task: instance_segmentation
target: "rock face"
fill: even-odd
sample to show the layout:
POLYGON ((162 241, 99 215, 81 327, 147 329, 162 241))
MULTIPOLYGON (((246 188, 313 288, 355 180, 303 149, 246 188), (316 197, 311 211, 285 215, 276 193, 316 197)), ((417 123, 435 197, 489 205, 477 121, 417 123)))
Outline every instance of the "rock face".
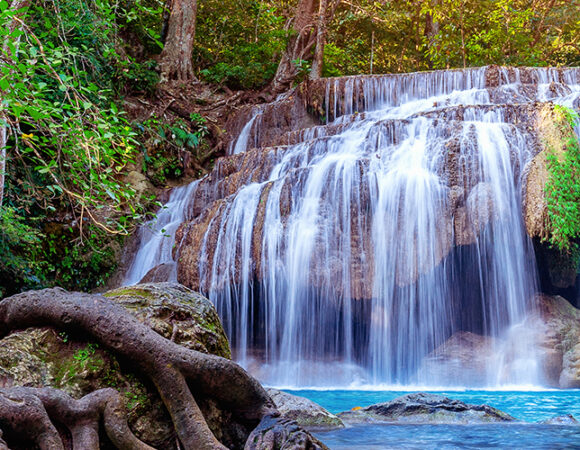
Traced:
POLYGON ((279 410, 283 417, 294 420, 301 426, 307 429, 325 430, 344 427, 343 421, 335 415, 330 413, 319 405, 306 398, 294 395, 275 389, 269 388, 267 391, 279 410))
MULTIPOLYGON (((256 117, 245 152, 228 156, 217 161, 214 169, 199 185, 189 207, 191 220, 178 229, 176 240, 180 245, 175 255, 178 259, 178 281, 196 290, 221 289, 224 285, 241 281, 242 267, 235 267, 227 279, 210 280, 211 269, 199 269, 223 262, 224 255, 215 252, 233 209, 236 196, 244 186, 254 183, 264 184, 255 202, 247 199, 247 221, 253 222, 251 244, 251 276, 261 280, 271 267, 264 267, 264 218, 274 205, 279 209, 281 232, 285 232, 300 194, 295 187, 305 182, 309 169, 308 164, 327 152, 331 138, 362 121, 377 104, 398 102, 397 96, 416 95, 418 90, 436 89, 444 74, 426 74, 350 77, 309 81, 282 99, 267 105, 249 107, 230 120, 228 127, 234 137, 252 117, 256 117), (287 176, 278 199, 277 177, 283 177, 290 166, 295 169, 287 176), (303 152, 293 156, 292 150, 295 144, 303 144, 303 152), (284 162, 283 169, 272 177, 274 167, 284 162), (340 121, 325 125, 341 115, 340 121), (432 85, 423 84, 430 76, 432 85), (269 206, 269 199, 277 204, 269 206)), ((475 110, 491 115, 500 114, 505 125, 507 144, 515 147, 522 144, 516 139, 525 139, 532 162, 525 167, 515 154, 510 155, 516 178, 526 170, 524 213, 527 230, 531 237, 544 235, 546 214, 544 188, 547 177, 545 160, 546 148, 558 139, 555 126, 550 124, 555 114, 551 103, 533 103, 537 94, 534 84, 540 82, 533 70, 521 69, 517 71, 491 66, 485 69, 486 88, 492 104, 471 106, 455 105, 445 107, 434 105, 435 110, 420 113, 410 118, 423 117, 445 126, 440 128, 443 157, 436 170, 448 189, 443 197, 430 199, 438 210, 432 254, 422 254, 419 249, 397 268, 396 281, 399 286, 407 286, 442 263, 453 247, 473 244, 491 221, 500 219, 507 213, 494 200, 490 185, 482 181, 482 163, 477 146, 477 129, 465 126, 475 110), (508 89, 503 84, 507 76, 511 83, 519 79, 522 84, 508 89)), ((368 299, 372 298, 373 250, 371 223, 366 213, 373 209, 366 177, 382 140, 397 143, 405 139, 404 120, 385 120, 376 124, 367 133, 368 156, 360 158, 360 204, 351 204, 352 219, 347 230, 333 219, 334 211, 319 210, 318 227, 334 230, 336 237, 350 232, 350 268, 342 267, 339 253, 328 252, 323 235, 313 246, 320 250, 312 253, 309 285, 334 290, 340 297, 346 287, 342 285, 346 269, 350 272, 349 286, 352 299, 368 299)), ((334 194, 324 187, 319 198, 324 202, 334 194)), ((446 71, 447 76, 466 76, 460 71, 446 71)), ((278 258, 284 259, 285 248, 280 247, 278 258)))
POLYGON ((539 242, 550 237, 550 224, 548 211, 546 187, 550 177, 548 166, 548 156, 554 156, 560 160, 562 160, 567 150, 566 143, 570 137, 575 136, 573 129, 559 111, 555 110, 551 104, 545 104, 538 109, 535 127, 538 131, 538 137, 541 150, 532 160, 526 169, 527 174, 524 191, 523 206, 524 221, 528 235, 533 238, 537 238, 536 247, 540 269, 544 273, 548 286, 542 286, 552 292, 553 288, 562 289, 574 286, 576 280, 578 264, 576 255, 570 254, 553 249, 548 245, 539 242))
POLYGON ((495 339, 488 337, 462 331, 454 334, 443 344, 424 358, 419 371, 419 379, 437 385, 446 385, 451 381, 458 386, 484 386, 489 385, 487 369, 495 356, 494 351, 495 339))
POLYGON ((456 400, 450 399, 441 395, 421 393, 403 395, 391 401, 341 413, 337 415, 347 424, 374 423, 379 422, 419 424, 423 423, 436 424, 466 424, 516 421, 513 417, 501 411, 487 405, 472 405, 456 400))
POLYGON ((580 388, 580 310, 576 309, 566 300, 559 296, 552 296, 540 295, 538 299, 540 315, 536 328, 537 332, 536 337, 541 358, 543 371, 549 384, 555 386, 563 388, 580 388))
MULTIPOLYGON (((324 358, 329 361, 345 361, 350 368, 360 364, 387 381, 411 381, 423 357, 445 342, 453 329, 495 334, 522 320, 534 291, 535 261, 523 225, 521 206, 526 168, 543 149, 538 124, 544 111, 553 110, 550 99, 560 100, 580 78, 578 69, 525 69, 488 67, 472 69, 395 75, 345 77, 308 82, 274 103, 245 110, 230 130, 243 131, 227 156, 217 160, 212 172, 190 186, 184 219, 175 234, 172 257, 177 265, 177 280, 190 288, 210 293, 222 316, 234 346, 243 355, 255 355, 271 364, 324 358), (464 317, 471 303, 479 317, 464 317), (544 90, 552 82, 559 86, 553 95, 544 90)), ((148 263, 137 280, 161 260, 148 263)), ((297 378, 288 371, 281 375, 296 383, 297 378)), ((300 377, 309 369, 299 367, 300 377)), ((270 379, 271 384, 285 381, 270 379)))
POLYGON ((580 311, 563 298, 559 296, 538 295, 535 300, 537 307, 536 314, 530 316, 525 322, 514 328, 505 336, 494 338, 461 331, 454 334, 447 341, 424 358, 419 370, 420 380, 436 384, 448 384, 450 379, 459 386, 486 386, 501 382, 517 382, 518 378, 513 378, 522 362, 514 359, 514 355, 518 354, 517 346, 527 346, 529 355, 539 361, 538 380, 529 380, 545 386, 561 388, 580 388, 580 311), (489 374, 488 367, 495 367, 497 371, 489 374))
MULTIPOLYGON (((156 448, 175 449, 175 433, 171 420, 154 387, 131 369, 122 365, 113 354, 78 335, 59 333, 49 328, 33 328, 12 333, 0 341, 0 387, 22 386, 35 387, 53 387, 63 390, 76 399, 100 388, 113 387, 122 393, 127 401, 129 425, 138 437, 156 448)), ((161 335, 189 348, 226 357, 230 356, 229 346, 215 309, 207 299, 179 285, 170 283, 139 285, 108 292, 106 296, 124 306, 141 321, 147 324, 161 335)), ((219 438, 233 442, 236 438, 236 430, 229 429, 215 404, 208 400, 201 407, 210 426, 219 438)))

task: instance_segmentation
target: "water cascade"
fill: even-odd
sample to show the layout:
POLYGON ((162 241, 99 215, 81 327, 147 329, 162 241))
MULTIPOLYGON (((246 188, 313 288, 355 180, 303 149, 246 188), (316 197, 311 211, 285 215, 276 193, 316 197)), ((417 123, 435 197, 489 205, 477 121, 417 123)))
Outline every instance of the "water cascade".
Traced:
MULTIPOLYGON (((185 188, 176 189, 159 217, 159 232, 145 231, 126 283, 135 283, 157 264, 176 260, 178 281, 207 294, 217 307, 229 335, 237 360, 269 384, 297 386, 367 384, 454 384, 454 380, 437 379, 430 370, 421 370, 424 359, 458 331, 469 331, 501 343, 532 308, 537 279, 533 247, 522 218, 522 199, 527 167, 541 146, 533 126, 538 101, 578 106, 580 72, 576 70, 485 68, 398 75, 347 77, 316 81, 274 104, 252 110, 228 156, 218 161, 211 175, 185 188), (285 122, 276 111, 292 111, 285 122), (298 118, 295 111, 302 108, 304 113, 298 118)), ((485 367, 484 384, 537 382, 533 349, 523 344, 509 356, 515 369, 507 372, 499 367, 507 357, 498 343, 485 367)))

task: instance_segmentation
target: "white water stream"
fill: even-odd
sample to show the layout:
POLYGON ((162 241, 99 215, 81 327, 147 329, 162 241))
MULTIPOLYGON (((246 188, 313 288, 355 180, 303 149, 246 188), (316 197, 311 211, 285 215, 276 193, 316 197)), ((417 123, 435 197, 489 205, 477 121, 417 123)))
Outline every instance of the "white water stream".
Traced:
MULTIPOLYGON (((507 109, 485 89, 486 68, 380 77, 354 77, 326 83, 326 117, 337 117, 327 125, 304 130, 303 141, 268 156, 276 159, 266 179, 243 186, 227 202, 223 213, 213 218, 209 229, 217 230, 217 240, 204 239, 198 272, 206 293, 218 309, 235 351, 236 359, 266 383, 287 386, 330 386, 360 384, 455 384, 453 379, 440 380, 419 369, 425 356, 445 342, 455 332, 466 328, 500 340, 524 320, 538 285, 532 244, 525 232, 521 212, 523 172, 533 156, 534 136, 507 115, 507 109), (458 215, 462 213, 473 227, 463 238, 458 236, 458 215), (329 126, 342 126, 340 134, 328 135, 329 126), (263 227, 256 229, 258 213, 264 213, 263 227), (454 246, 459 238, 465 245, 454 246)), ((197 182, 173 191, 169 201, 154 223, 142 229, 142 243, 125 282, 134 284, 159 263, 171 263, 175 231, 181 222, 191 220, 188 205, 197 188, 197 182)), ((502 71, 499 92, 515 104, 550 100, 570 106, 577 105, 580 89, 577 71, 536 70, 534 84, 522 85, 518 71, 502 71)), ((504 370, 506 354, 499 345, 486 368, 485 385, 538 383, 534 350, 523 342, 511 348, 511 370, 504 370)), ((261 112, 253 115, 230 150, 234 155, 259 141, 250 134, 261 112)))

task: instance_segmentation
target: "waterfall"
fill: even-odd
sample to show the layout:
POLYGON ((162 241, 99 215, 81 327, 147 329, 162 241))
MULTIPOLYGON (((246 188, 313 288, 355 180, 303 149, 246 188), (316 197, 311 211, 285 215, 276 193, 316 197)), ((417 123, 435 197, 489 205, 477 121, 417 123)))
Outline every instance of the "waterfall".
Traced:
POLYGON ((257 135, 257 131, 253 130, 254 126, 259 126, 259 119, 262 113, 259 108, 255 108, 252 112, 251 117, 242 129, 236 140, 232 141, 228 150, 228 154, 237 154, 247 151, 249 144, 250 146, 252 131, 255 137, 257 135))
POLYGON ((187 218, 188 204, 199 181, 195 181, 185 186, 176 188, 171 192, 169 200, 157 213, 155 218, 140 228, 138 232, 140 245, 125 276, 124 285, 136 284, 153 268, 161 264, 169 264, 173 266, 167 281, 177 281, 177 277, 172 252, 175 242, 175 233, 177 229, 187 218))
MULTIPOLYGON (((437 379, 420 368, 425 358, 458 331, 470 331, 502 343, 532 308, 538 282, 532 243, 525 231, 522 215, 522 191, 525 169, 535 155, 537 136, 517 116, 537 101, 550 101, 577 107, 580 90, 578 70, 481 68, 411 74, 324 79, 324 124, 289 131, 277 141, 290 145, 265 145, 259 134, 267 125, 267 109, 255 110, 230 150, 231 158, 218 163, 211 176, 173 193, 167 207, 159 213, 157 228, 174 237, 178 223, 187 222, 179 233, 179 280, 203 291, 216 306, 230 338, 236 359, 266 383, 285 386, 329 386, 359 384, 454 384, 454 380, 437 379), (244 158, 251 135, 260 151, 244 158), (236 165, 235 177, 226 168, 236 165)), ((517 345, 517 369, 500 377, 506 354, 497 343, 494 357, 486 366, 485 384, 537 382, 533 349, 528 345, 517 345)), ((142 243, 126 282, 135 282, 158 263, 171 260, 174 240, 148 230, 143 231, 142 243)))

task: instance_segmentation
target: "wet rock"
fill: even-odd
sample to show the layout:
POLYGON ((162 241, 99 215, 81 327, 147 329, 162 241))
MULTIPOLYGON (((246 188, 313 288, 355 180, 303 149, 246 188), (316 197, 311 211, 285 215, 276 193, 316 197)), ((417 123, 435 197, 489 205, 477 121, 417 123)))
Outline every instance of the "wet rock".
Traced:
POLYGON ((424 358, 418 372, 420 379, 435 384, 446 385, 451 380, 458 386, 484 386, 489 384, 487 369, 495 357, 494 350, 497 341, 493 338, 468 332, 461 331, 454 334, 444 343, 424 358))
MULTIPOLYGON (((538 75, 532 70, 492 66, 474 71, 451 71, 458 85, 471 86, 484 75, 487 90, 480 93, 496 99, 499 104, 455 105, 433 104, 434 108, 404 119, 392 119, 376 122, 370 127, 360 157, 360 180, 352 182, 354 202, 349 206, 352 219, 347 227, 337 218, 345 214, 332 206, 341 203, 328 199, 345 188, 343 180, 330 181, 320 189, 316 228, 327 233, 319 233, 312 243, 306 285, 326 296, 341 298, 349 295, 343 291, 350 288, 350 299, 372 300, 375 268, 372 230, 373 206, 369 196, 372 186, 369 175, 381 158, 381 146, 402 143, 411 119, 421 116, 437 127, 437 138, 432 143, 440 152, 433 168, 448 192, 448 199, 430 198, 430 208, 436 211, 436 217, 430 219, 434 229, 433 246, 427 250, 419 243, 414 246, 407 238, 403 253, 396 255, 395 282, 399 288, 409 286, 441 265, 454 247, 474 244, 489 224, 504 217, 497 190, 483 180, 482 149, 478 148, 478 128, 469 119, 475 112, 501 116, 515 179, 520 179, 524 169, 515 149, 521 147, 523 138, 531 157, 545 149, 537 134, 551 136, 548 124, 553 105, 536 102, 538 75), (513 86, 519 75, 527 81, 516 90, 513 86), (348 248, 348 267, 344 267, 344 248, 348 248), (352 276, 344 287, 347 274, 352 276)), ((253 212, 249 264, 253 280, 260 283, 267 274, 283 272, 284 268, 268 267, 264 257, 264 244, 266 206, 272 198, 271 213, 278 205, 280 219, 277 230, 269 230, 281 236, 273 264, 286 260, 288 225, 304 197, 305 184, 317 158, 333 150, 329 147, 341 132, 367 117, 367 113, 385 103, 393 104, 416 96, 423 97, 440 85, 436 81, 443 73, 345 77, 307 81, 284 97, 266 105, 247 107, 231 118, 227 128, 236 136, 252 116, 258 115, 247 141, 252 144, 246 152, 218 159, 211 173, 199 183, 190 207, 189 221, 180 227, 176 237, 177 280, 194 290, 219 291, 241 282, 242 262, 239 256, 226 263, 224 253, 224 229, 232 218, 231 208, 240 190, 252 183, 262 183, 258 205, 253 212), (285 168, 274 176, 272 170, 283 161, 285 168), (299 152, 289 146, 303 144, 299 152), (216 248, 219 244, 223 247, 219 255, 216 248)), ((526 169, 527 196, 524 210, 531 235, 541 233, 544 219, 542 159, 539 155, 526 169)), ((413 225, 399 219, 401 226, 385 227, 390 234, 387 239, 394 242, 402 236, 401 229, 411 229, 413 225)), ((398 221, 396 212, 385 220, 398 221)), ((560 87, 553 86, 554 93, 560 92, 560 87)))
POLYGON ((558 416, 539 422, 540 424, 555 425, 580 425, 580 421, 579 423, 574 416, 570 414, 566 414, 564 415, 558 416))
MULTIPOLYGON (((56 331, 50 328, 31 328, 13 333, 0 340, 0 387, 22 386, 39 387, 54 387, 63 390, 75 398, 79 398, 101 388, 113 387, 123 394, 127 401, 129 425, 138 437, 156 448, 175 449, 175 432, 170 418, 154 386, 147 380, 141 378, 131 367, 127 367, 112 354, 84 336, 56 331)), ((189 348, 226 357, 230 356, 229 345, 216 312, 210 302, 202 296, 174 283, 144 284, 110 291, 104 295, 126 308, 135 316, 163 336, 189 348)), ((218 407, 209 401, 201 401, 200 405, 209 424, 219 438, 233 442, 236 438, 236 429, 228 427, 218 407)))
POLYGON ((141 279, 139 283, 149 283, 166 282, 170 280, 176 268, 174 261, 170 263, 163 263, 156 266, 149 270, 145 276, 141 279))
POLYGON ((301 426, 307 429, 311 429, 324 430, 344 427, 343 422, 336 416, 330 413, 319 405, 306 398, 290 394, 270 387, 267 391, 270 396, 283 417, 296 421, 301 426))
POLYGON ((580 388, 580 342, 564 353, 562 363, 562 371, 559 378, 559 385, 563 388, 580 388))
POLYGON ((487 405, 471 405, 458 400, 453 400, 441 395, 422 393, 416 393, 402 396, 391 401, 341 413, 337 415, 347 424, 374 423, 378 422, 401 423, 458 424, 470 424, 500 422, 511 422, 517 420, 508 414, 487 405))
POLYGON ((547 384, 563 388, 580 388, 580 311, 563 298, 559 296, 538 295, 537 300, 540 314, 535 323, 537 345, 541 362, 541 366, 547 384))
POLYGON ((299 427, 295 422, 289 419, 278 417, 265 417, 248 438, 244 450, 262 450, 266 449, 301 450, 305 449, 314 450, 327 450, 329 448, 308 432, 299 427))
POLYGON ((471 189, 465 202, 465 206, 458 207, 455 211, 454 223, 455 241, 457 245, 469 245, 475 243, 479 235, 491 221, 499 218, 500 212, 495 205, 492 187, 489 183, 480 182, 471 189))

